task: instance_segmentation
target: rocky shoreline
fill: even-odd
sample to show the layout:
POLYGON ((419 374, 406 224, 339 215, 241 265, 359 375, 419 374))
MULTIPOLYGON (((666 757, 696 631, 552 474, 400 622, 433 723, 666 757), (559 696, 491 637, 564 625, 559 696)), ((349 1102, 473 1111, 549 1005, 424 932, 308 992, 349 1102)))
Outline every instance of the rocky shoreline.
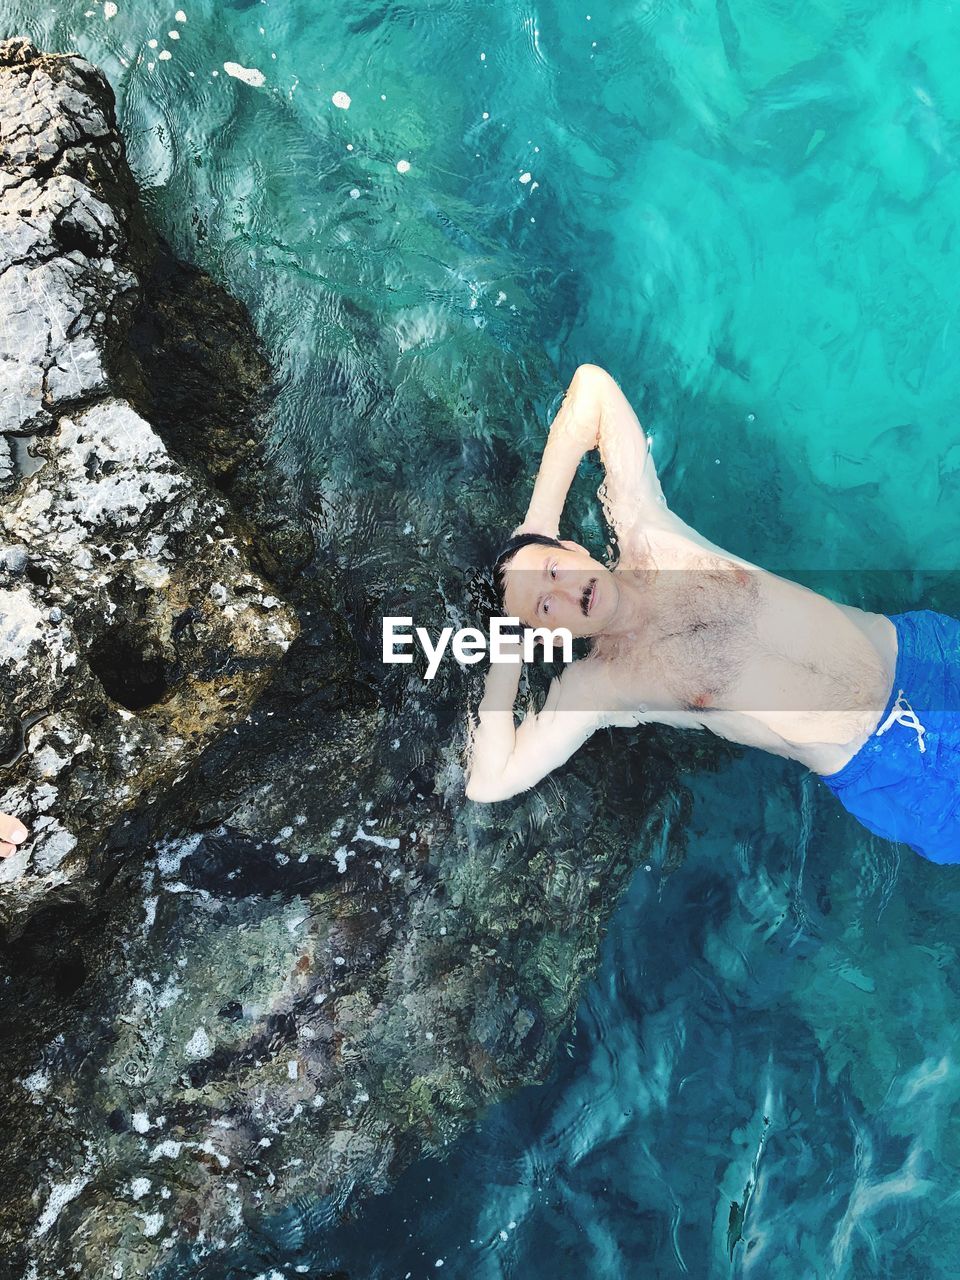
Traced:
MULTIPOLYGON (((143 219, 103 78, 80 59, 42 56, 24 41, 0 46, 0 118, 6 123, 0 144, 0 346, 7 393, 0 404, 0 705, 3 711, 1 804, 20 813, 36 834, 0 868, 0 921, 21 928, 32 906, 91 893, 90 859, 115 820, 153 789, 163 789, 219 734, 245 716, 297 632, 295 615, 254 567, 249 530, 168 430, 162 437, 138 407, 156 400, 157 360, 136 359, 130 333, 150 328, 156 309, 144 287, 166 256, 143 219)), ((235 446, 223 431, 210 440, 216 475, 236 466, 253 445, 242 436, 235 446)), ((207 313, 237 304, 209 289, 207 313)), ((267 367, 261 356, 254 376, 265 383, 267 367)))
MULTIPOLYGON (((6 257, 0 275, 8 397, 3 409, 0 610, 1 807, 21 813, 37 834, 0 872, 3 1178, 0 1248, 4 1276, 154 1277, 201 1255, 212 1277, 254 1222, 305 1203, 321 1225, 381 1191, 419 1154, 442 1153, 487 1104, 545 1076, 595 963, 605 923, 639 863, 665 871, 682 857, 683 769, 724 757, 725 747, 683 739, 679 749, 608 753, 605 741, 591 743, 562 775, 566 805, 550 809, 542 793, 490 808, 463 803, 461 684, 440 681, 403 732, 342 607, 352 585, 311 560, 310 536, 290 514, 258 446, 270 397, 269 368, 241 306, 203 273, 175 261, 144 220, 103 76, 79 58, 42 55, 23 40, 0 45, 0 220, 6 257)), ((660 741, 641 730, 621 743, 660 741)))

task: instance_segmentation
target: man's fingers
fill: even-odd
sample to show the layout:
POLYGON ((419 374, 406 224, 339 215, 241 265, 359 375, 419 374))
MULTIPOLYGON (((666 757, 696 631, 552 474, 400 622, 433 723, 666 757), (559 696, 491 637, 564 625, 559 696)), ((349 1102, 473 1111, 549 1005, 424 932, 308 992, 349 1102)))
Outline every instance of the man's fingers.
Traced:
POLYGON ((10 856, 16 852, 16 846, 12 844, 4 842, 0 842, 0 857, 5 858, 10 856))
MULTIPOLYGON (((15 817, 5 814, 0 814, 0 843, 12 846, 24 840, 29 833, 25 825, 15 817)), ((11 848, 4 856, 13 851, 11 848)))

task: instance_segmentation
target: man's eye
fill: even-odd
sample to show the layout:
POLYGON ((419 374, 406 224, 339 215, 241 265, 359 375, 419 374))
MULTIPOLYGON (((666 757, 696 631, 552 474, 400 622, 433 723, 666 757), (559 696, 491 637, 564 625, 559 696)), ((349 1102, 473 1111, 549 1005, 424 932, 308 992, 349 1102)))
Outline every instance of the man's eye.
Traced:
POLYGON ((557 565, 552 565, 550 572, 552 578, 556 579, 557 575, 557 565))
POLYGON ((543 602, 542 606, 542 610, 544 614, 549 613, 549 598, 543 602))

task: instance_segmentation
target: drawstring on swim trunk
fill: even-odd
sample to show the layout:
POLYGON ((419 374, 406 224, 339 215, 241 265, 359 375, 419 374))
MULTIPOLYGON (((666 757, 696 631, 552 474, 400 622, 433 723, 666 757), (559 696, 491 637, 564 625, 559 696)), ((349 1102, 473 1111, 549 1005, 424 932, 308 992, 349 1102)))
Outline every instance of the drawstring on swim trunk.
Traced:
POLYGON ((926 731, 910 705, 905 698, 902 689, 898 691, 897 699, 886 720, 876 731, 876 737, 887 731, 893 723, 900 723, 914 730, 917 735, 917 743, 920 753, 924 753, 926 748, 922 737, 926 731))

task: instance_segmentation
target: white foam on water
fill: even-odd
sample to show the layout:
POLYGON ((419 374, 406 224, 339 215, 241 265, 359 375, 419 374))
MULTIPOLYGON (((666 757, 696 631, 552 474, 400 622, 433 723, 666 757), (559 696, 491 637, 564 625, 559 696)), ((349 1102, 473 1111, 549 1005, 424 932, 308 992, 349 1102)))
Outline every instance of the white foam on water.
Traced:
POLYGON ((185 12, 181 9, 176 11, 175 16, 175 20, 179 23, 185 23, 187 20, 187 16, 185 12))
POLYGON ((255 68, 247 68, 235 62, 230 61, 223 64, 224 71, 230 76, 252 87, 261 87, 266 83, 266 78, 263 72, 255 68))
POLYGON ((199 1150, 203 1151, 215 1158, 222 1169, 229 1167, 230 1163, 230 1159, 216 1148, 213 1144, 211 1140, 207 1139, 199 1146, 199 1150))
POLYGON ((21 1083, 25 1089, 32 1093, 42 1093, 47 1091, 50 1086, 50 1078, 42 1069, 38 1069, 22 1080, 21 1083))
POLYGON ((342 91, 337 91, 332 96, 332 101, 334 105, 341 109, 348 110, 351 104, 351 99, 349 95, 342 91))
POLYGON ((113 0, 106 0, 103 6, 103 15, 105 20, 110 20, 116 16, 118 12, 118 7, 116 3, 113 3, 113 0))
POLYGON ((88 1175, 78 1175, 68 1182, 53 1185, 46 1205, 40 1217, 35 1233, 36 1237, 42 1237, 52 1227, 63 1208, 73 1199, 77 1196, 90 1179, 88 1175))
POLYGON ((353 838, 354 840, 361 839, 379 846, 392 849, 399 849, 400 845, 400 841, 398 837, 387 838, 374 834, 366 833, 359 825, 353 838))
POLYGON ((170 1139, 165 1139, 159 1143, 152 1149, 149 1159, 151 1163, 163 1157, 176 1159, 185 1145, 181 1142, 170 1139))
POLYGON ((204 1027, 198 1027, 185 1046, 185 1051, 188 1056, 199 1058, 209 1057, 212 1051, 212 1044, 204 1027))
POLYGON ((203 838, 202 833, 195 833, 183 840, 167 841, 162 842, 157 845, 157 867, 162 875, 169 875, 178 870, 183 860, 193 854, 199 846, 203 838))
POLYGON ((410 162, 404 159, 402 159, 397 162, 396 167, 397 171, 401 173, 405 173, 409 171, 410 167, 410 162))

